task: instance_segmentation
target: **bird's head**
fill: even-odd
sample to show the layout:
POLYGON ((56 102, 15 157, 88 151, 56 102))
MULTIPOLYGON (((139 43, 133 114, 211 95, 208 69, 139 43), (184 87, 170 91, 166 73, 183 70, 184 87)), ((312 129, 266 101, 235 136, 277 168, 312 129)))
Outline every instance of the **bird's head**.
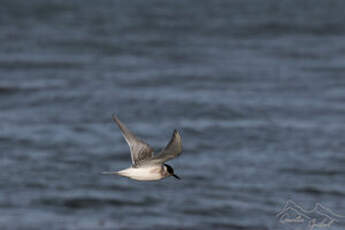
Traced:
POLYGON ((175 173, 174 175, 174 170, 173 169, 170 165, 164 164, 164 168, 166 172, 167 172, 169 176, 174 176, 175 178, 180 180, 182 178, 178 177, 175 173))

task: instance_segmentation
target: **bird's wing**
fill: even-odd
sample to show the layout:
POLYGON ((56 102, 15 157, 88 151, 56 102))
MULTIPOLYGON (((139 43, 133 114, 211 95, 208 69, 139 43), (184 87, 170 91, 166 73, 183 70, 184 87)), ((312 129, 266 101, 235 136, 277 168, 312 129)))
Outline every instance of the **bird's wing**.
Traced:
POLYGON ((119 127, 122 132, 122 134, 128 144, 130 148, 131 153, 132 165, 135 166, 139 165, 142 162, 148 159, 152 158, 154 150, 146 143, 139 139, 121 122, 115 114, 112 115, 113 119, 115 122, 119 127))
POLYGON ((154 163, 159 163, 161 164, 176 157, 180 155, 182 151, 182 139, 180 135, 176 129, 175 129, 172 136, 170 141, 166 147, 157 155, 152 158, 151 161, 154 163))

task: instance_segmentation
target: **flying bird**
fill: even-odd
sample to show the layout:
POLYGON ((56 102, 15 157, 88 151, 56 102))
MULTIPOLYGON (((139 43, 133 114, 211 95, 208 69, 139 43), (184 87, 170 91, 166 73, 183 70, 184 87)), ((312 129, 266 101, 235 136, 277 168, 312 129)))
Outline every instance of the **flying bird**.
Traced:
POLYGON ((134 135, 119 119, 114 113, 113 116, 113 121, 117 124, 121 131, 123 136, 130 148, 132 164, 131 167, 119 171, 109 172, 103 172, 103 174, 115 174, 126 177, 136 180, 141 181, 153 181, 162 179, 173 175, 177 179, 181 179, 174 172, 173 168, 165 162, 170 160, 178 156, 182 153, 182 140, 180 135, 176 129, 174 131, 170 141, 165 148, 164 147, 158 155, 154 155, 154 151, 152 147, 134 135))

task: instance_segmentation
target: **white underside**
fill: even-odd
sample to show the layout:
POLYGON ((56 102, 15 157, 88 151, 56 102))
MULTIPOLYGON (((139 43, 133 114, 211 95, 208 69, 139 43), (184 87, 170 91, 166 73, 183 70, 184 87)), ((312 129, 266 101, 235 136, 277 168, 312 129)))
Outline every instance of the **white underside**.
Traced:
POLYGON ((160 170, 161 166, 151 166, 153 167, 134 168, 128 168, 117 172, 119 175, 131 178, 132 179, 142 181, 148 181, 159 180, 165 177, 161 175, 160 170))

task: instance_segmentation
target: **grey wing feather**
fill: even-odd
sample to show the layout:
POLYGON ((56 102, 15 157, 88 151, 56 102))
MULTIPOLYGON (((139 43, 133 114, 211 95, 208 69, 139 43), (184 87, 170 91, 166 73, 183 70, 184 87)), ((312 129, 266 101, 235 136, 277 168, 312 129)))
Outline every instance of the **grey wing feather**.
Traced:
POLYGON ((124 137, 130 148, 131 153, 132 165, 135 166, 139 165, 142 162, 153 157, 153 150, 149 145, 138 138, 121 122, 115 114, 112 115, 113 119, 115 122, 119 127, 122 132, 122 134, 124 137))
POLYGON ((174 158, 178 156, 182 153, 182 139, 180 135, 176 129, 175 129, 172 136, 170 141, 166 147, 157 155, 152 158, 151 161, 155 163, 163 163, 174 158))

